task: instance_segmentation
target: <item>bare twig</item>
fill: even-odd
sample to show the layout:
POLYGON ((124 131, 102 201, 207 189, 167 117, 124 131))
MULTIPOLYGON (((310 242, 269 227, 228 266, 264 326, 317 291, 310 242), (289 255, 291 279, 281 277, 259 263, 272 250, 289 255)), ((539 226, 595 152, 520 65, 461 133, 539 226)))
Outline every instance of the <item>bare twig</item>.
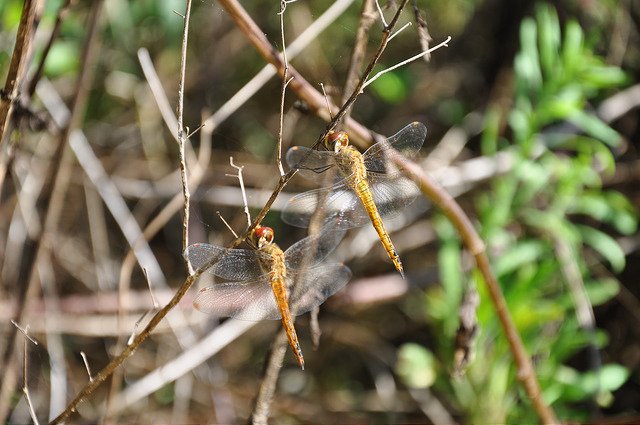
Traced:
POLYGON ((78 0, 65 0, 65 3, 61 5, 56 16, 57 17, 46 45, 41 54, 39 63, 38 64, 30 79, 29 86, 27 93, 29 97, 32 97, 35 92, 37 85, 43 74, 45 63, 54 42, 58 37, 62 24, 68 15, 71 8, 75 6, 78 0))
MULTIPOLYGON (((426 21, 418 7, 417 0, 413 0, 413 8, 414 16, 416 24, 416 28, 421 47, 423 51, 428 51, 432 39, 428 31, 427 25, 426 21)), ((423 57, 426 62, 429 62, 430 58, 430 54, 423 56, 423 57)))
POLYGON ((253 409, 253 413, 251 419, 252 424, 257 425, 266 425, 268 421, 271 403, 275 392, 276 384, 287 348, 287 337, 283 328, 274 340, 271 347, 269 358, 253 409))
POLYGON ((80 354, 83 360, 83 362, 85 366, 90 383, 91 381, 92 383, 93 379, 87 357, 84 351, 80 351, 80 354))
MULTIPOLYGON (((206 119, 205 124, 214 128, 224 121, 262 87, 277 71, 271 64, 267 64, 230 99, 226 102, 212 115, 206 119)), ((337 0, 296 39, 287 48, 287 55, 290 60, 303 51, 317 36, 334 22, 349 6, 355 0, 337 0)))
POLYGON ((386 21, 381 7, 378 0, 375 0, 375 4, 380 18, 382 23, 383 23, 384 27, 387 27, 388 25, 386 21))
MULTIPOLYGON (((51 193, 45 208, 45 218, 42 232, 36 242, 35 257, 30 265, 29 274, 26 284, 20 286, 21 290, 17 296, 18 300, 18 309, 15 314, 16 321, 21 321, 23 316, 28 309, 29 300, 33 297, 38 289, 36 284, 38 263, 46 256, 50 250, 52 241, 50 239, 58 225, 64 203, 63 201, 71 174, 70 162, 72 157, 68 142, 72 129, 79 125, 84 115, 88 97, 90 83, 92 79, 94 67, 99 49, 99 19, 103 1, 95 1, 92 6, 88 24, 89 32, 84 47, 81 62, 83 66, 76 82, 74 91, 75 95, 72 101, 72 111, 66 126, 59 136, 58 143, 53 159, 49 180, 54 182, 51 193)), ((0 423, 4 420, 7 412, 6 401, 10 391, 4 383, 12 381, 6 377, 14 372, 7 370, 0 395, 0 423)), ((10 331, 2 364, 11 364, 10 357, 13 357, 13 346, 15 342, 15 331, 10 331)))
POLYGON ((409 58, 397 64, 383 70, 379 72, 369 79, 363 84, 361 89, 363 89, 369 85, 374 81, 383 75, 389 72, 409 63, 427 55, 430 55, 430 53, 442 47, 448 47, 448 42, 452 39, 449 35, 446 40, 428 50, 424 51, 409 58))
POLYGON ((5 138, 5 133, 8 127, 12 112, 14 103, 17 99, 24 74, 33 36, 35 30, 34 23, 36 16, 36 11, 39 6, 40 0, 25 0, 23 4, 22 13, 17 32, 15 44, 4 87, 0 95, 0 148, 5 138))
MULTIPOLYGON (((374 0, 363 0, 359 23, 357 28, 355 41, 345 82, 343 93, 342 103, 346 103, 350 94, 356 87, 358 79, 358 72, 363 62, 369 37, 368 36, 370 28, 375 20, 374 0)), ((346 112, 343 121, 349 118, 351 113, 351 107, 346 112)))
POLYGON ((38 345, 38 343, 28 335, 29 325, 24 330, 21 328, 14 322, 13 324, 22 332, 25 337, 23 348, 23 387, 22 389, 25 396, 31 417, 34 424, 39 425, 39 421, 35 412, 28 387, 28 341, 30 341, 36 345, 38 345))
MULTIPOLYGON (((189 25, 192 0, 186 0, 186 9, 184 19, 184 28, 181 57, 181 69, 178 93, 178 104, 177 108, 178 122, 178 128, 177 133, 180 156, 180 167, 183 195, 184 199, 183 218, 183 230, 182 235, 183 242, 182 251, 184 252, 188 246, 188 231, 190 204, 190 196, 188 182, 187 168, 185 156, 185 140, 183 116, 184 108, 184 87, 186 71, 186 61, 189 25)), ((185 259, 187 266, 190 271, 189 260, 185 259)))
POLYGON ((517 375, 542 422, 547 423, 559 423, 554 412, 543 399, 531 360, 527 354, 521 339, 508 310, 507 305, 499 285, 491 269, 484 243, 475 230, 469 218, 453 198, 442 188, 429 178, 419 166, 396 153, 392 158, 393 162, 409 177, 418 183, 423 195, 439 207, 456 228, 466 246, 474 257, 478 268, 482 275, 490 296, 506 337, 517 367, 517 375))
MULTIPOLYGON (((220 0, 221 5, 225 8, 241 30, 254 45, 261 55, 278 69, 279 74, 283 76, 286 65, 283 63, 282 56, 276 53, 264 34, 238 2, 234 0, 220 0)), ((382 39, 376 52, 366 68, 360 81, 338 113, 329 123, 322 134, 316 140, 314 147, 320 144, 329 131, 333 129, 342 118, 360 94, 362 86, 379 60, 387 45, 390 33, 395 26, 404 7, 408 0, 403 0, 390 23, 384 30, 382 39)), ((324 118, 328 118, 320 106, 322 97, 291 65, 288 69, 294 78, 290 85, 298 96, 309 103, 315 113, 324 118)), ((232 247, 238 246, 255 226, 259 224, 266 215, 277 196, 295 173, 290 171, 279 179, 278 183, 272 195, 254 220, 247 232, 233 242, 232 247)), ((357 128, 361 134, 368 134, 359 124, 355 124, 354 120, 349 120, 348 124, 353 128, 357 128)))
POLYGON ((251 225, 251 218, 248 205, 246 193, 244 183, 242 172, 244 167, 235 165, 233 161, 233 157, 230 157, 229 161, 231 166, 237 170, 237 175, 227 175, 230 176, 235 177, 238 179, 241 190, 244 208, 244 212, 246 216, 248 229, 251 225))
POLYGON ((216 211, 216 213, 221 221, 224 223, 227 228, 233 235, 236 238, 240 237, 239 236, 230 225, 227 221, 221 214, 219 211, 216 211))

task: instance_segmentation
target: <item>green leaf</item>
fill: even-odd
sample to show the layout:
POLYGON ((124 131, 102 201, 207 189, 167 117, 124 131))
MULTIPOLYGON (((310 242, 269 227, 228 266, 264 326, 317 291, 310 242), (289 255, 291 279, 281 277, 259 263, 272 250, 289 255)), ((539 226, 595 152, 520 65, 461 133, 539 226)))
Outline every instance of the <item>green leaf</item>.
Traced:
POLYGON ((435 363, 435 358, 429 350, 422 346, 416 343, 406 343, 401 346, 398 353, 398 358, 395 369, 397 374, 408 387, 412 388, 421 389, 430 387, 435 381, 436 377, 435 363))
POLYGON ((625 268, 625 255, 624 253, 616 241, 612 237, 601 231, 588 226, 580 225, 575 225, 576 228, 582 237, 585 244, 591 247, 610 263, 614 271, 619 273, 625 268))
POLYGON ((45 66, 45 72, 50 76, 56 76, 69 73, 74 71, 78 68, 79 49, 77 43, 70 41, 58 41, 52 45, 52 46, 48 56, 47 55, 45 66))
POLYGON ((553 9, 547 5, 544 5, 538 9, 536 16, 539 30, 539 38, 540 60, 543 70, 548 78, 553 78, 556 67, 556 61, 558 57, 558 53, 560 42, 560 27, 557 15, 553 9))
POLYGON ((596 116, 589 114, 582 110, 575 110, 568 118, 569 121, 576 125, 591 136, 602 141, 612 147, 618 147, 621 142, 621 136, 614 130, 596 116))
POLYGON ((523 20, 520 29, 521 50, 516 57, 514 65, 517 77, 523 81, 520 81, 521 87, 526 92, 532 91, 537 92, 542 85, 542 78, 538 54, 537 43, 537 30, 535 22, 530 17, 523 20))
POLYGON ((604 88, 617 87, 625 83, 627 80, 626 74, 620 68, 611 66, 599 66, 597 67, 591 67, 584 71, 581 77, 582 80, 596 88, 604 88))
POLYGON ((408 90, 405 83, 396 72, 388 72, 380 77, 372 83, 372 88, 378 96, 388 103, 392 103, 393 104, 402 102, 406 99, 408 90))
POLYGON ((514 271, 523 265, 537 261, 545 251, 544 244, 537 240, 520 241, 511 247, 497 258, 495 262, 495 272, 498 277, 514 271))
POLYGON ((620 288, 619 287, 619 282, 612 278, 604 278, 602 279, 589 281, 585 282, 585 291, 592 305, 596 306, 604 303, 610 300, 618 294, 620 288))
POLYGON ((573 78, 572 73, 583 63, 583 32, 578 23, 572 20, 568 22, 565 28, 565 35, 562 52, 562 55, 564 67, 567 72, 567 78, 573 78))
POLYGON ((626 382, 629 377, 629 370, 621 365, 615 364, 607 364, 609 365, 604 365, 600 371, 600 385, 603 390, 612 391, 616 390, 626 382))

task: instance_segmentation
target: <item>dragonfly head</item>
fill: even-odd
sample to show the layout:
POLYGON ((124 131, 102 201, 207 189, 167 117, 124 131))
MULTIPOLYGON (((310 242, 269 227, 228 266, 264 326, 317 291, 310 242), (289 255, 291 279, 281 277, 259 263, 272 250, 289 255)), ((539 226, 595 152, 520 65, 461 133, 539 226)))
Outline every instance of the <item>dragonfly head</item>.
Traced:
POLYGON ((339 132, 330 131, 325 138, 324 144, 326 149, 331 150, 337 153, 348 146, 349 140, 348 134, 344 131, 337 131, 339 132))
POLYGON ((274 232, 272 228, 264 226, 257 226, 253 231, 255 242, 258 248, 261 248, 272 243, 274 238, 274 232))

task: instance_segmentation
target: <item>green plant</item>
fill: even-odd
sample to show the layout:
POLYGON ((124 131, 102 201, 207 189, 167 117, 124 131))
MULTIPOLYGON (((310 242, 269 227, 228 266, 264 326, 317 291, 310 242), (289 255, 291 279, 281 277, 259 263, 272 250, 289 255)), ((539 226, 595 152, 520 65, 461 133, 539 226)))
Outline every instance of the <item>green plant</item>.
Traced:
MULTIPOLYGON (((604 406, 612 401, 611 392, 627 380, 628 372, 620 365, 605 365, 582 372, 566 364, 571 357, 585 348, 594 353, 607 342, 607 334, 595 328, 590 315, 591 306, 606 302, 618 292, 618 281, 601 272, 600 261, 605 260, 614 273, 624 269, 625 255, 611 233, 630 234, 636 231, 636 217, 630 204, 622 194, 602 189, 600 173, 611 173, 615 162, 611 150, 619 144, 620 135, 590 111, 589 101, 608 89, 624 84, 625 77, 620 69, 608 66, 584 42, 584 33, 576 22, 568 22, 562 33, 555 10, 545 5, 537 10, 536 19, 525 19, 520 28, 521 48, 515 59, 515 100, 508 117, 511 142, 499 137, 499 115, 494 109, 488 112, 482 142, 483 153, 490 156, 500 150, 509 150, 513 159, 513 169, 492 181, 490 189, 477 197, 478 223, 513 317, 529 352, 533 356, 545 398, 563 420, 588 420, 586 410, 577 408, 576 402, 593 402, 604 406)), ((442 338, 437 341, 434 363, 421 363, 440 370, 433 388, 449 397, 452 403, 473 423, 529 423, 537 420, 519 387, 506 342, 477 273, 465 274, 460 261, 462 250, 454 232, 446 221, 437 216, 435 223, 441 242, 439 261, 442 285, 426 294, 424 308, 442 338), (463 378, 451 380, 445 371, 450 368, 459 307, 466 284, 478 287, 482 301, 477 311, 479 333, 475 343, 475 354, 463 378)))

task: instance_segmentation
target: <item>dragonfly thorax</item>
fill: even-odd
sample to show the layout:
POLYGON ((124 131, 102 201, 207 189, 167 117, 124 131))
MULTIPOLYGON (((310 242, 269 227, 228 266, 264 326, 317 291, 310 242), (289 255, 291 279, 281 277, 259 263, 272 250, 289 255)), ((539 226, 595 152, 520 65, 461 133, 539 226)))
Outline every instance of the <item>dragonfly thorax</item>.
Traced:
POLYGON ((344 131, 337 131, 339 132, 330 131, 325 138, 325 145, 326 149, 331 150, 337 153, 349 145, 349 139, 348 134, 344 131))

